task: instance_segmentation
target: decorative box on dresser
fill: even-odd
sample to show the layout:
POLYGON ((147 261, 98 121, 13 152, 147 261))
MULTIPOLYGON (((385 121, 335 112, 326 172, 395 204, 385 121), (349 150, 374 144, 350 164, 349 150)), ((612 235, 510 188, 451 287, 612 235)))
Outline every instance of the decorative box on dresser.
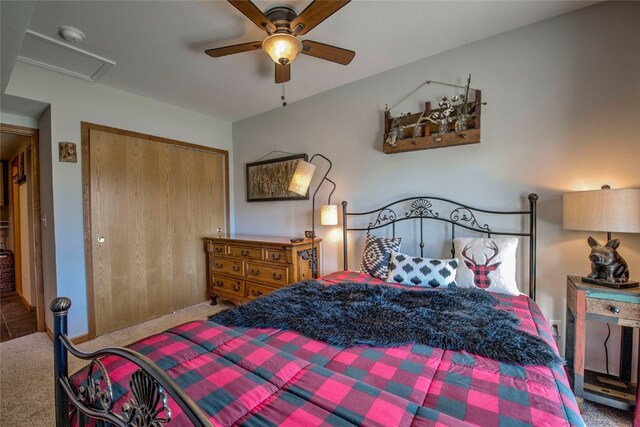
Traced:
MULTIPOLYGON (((208 287, 212 305, 216 303, 216 298, 241 303, 269 293, 284 286, 304 280, 312 279, 311 239, 305 239, 294 243, 287 237, 248 235, 237 234, 204 238, 204 248, 207 253, 208 287)), ((319 276, 321 238, 315 240, 319 276)))

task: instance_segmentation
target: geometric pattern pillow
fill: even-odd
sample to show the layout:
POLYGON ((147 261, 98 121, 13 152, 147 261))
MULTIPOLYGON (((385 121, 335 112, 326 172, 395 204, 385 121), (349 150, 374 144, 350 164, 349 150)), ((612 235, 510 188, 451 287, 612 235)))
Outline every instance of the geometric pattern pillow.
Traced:
POLYGON ((362 272, 383 280, 387 279, 388 271, 388 266, 391 253, 400 249, 401 242, 401 238, 377 238, 371 234, 367 234, 365 246, 360 268, 362 272))
POLYGON ((398 283, 411 286, 420 286, 424 287, 429 286, 434 288, 441 287, 455 287, 456 270, 459 264, 457 259, 435 259, 415 257, 397 252, 393 252, 391 256, 389 264, 389 275, 387 279, 387 283, 398 283))
POLYGON ((457 272, 456 282, 459 287, 473 287, 492 292, 510 295, 519 295, 516 279, 516 254, 518 239, 514 237, 508 238, 454 238, 455 255, 462 261, 457 272))

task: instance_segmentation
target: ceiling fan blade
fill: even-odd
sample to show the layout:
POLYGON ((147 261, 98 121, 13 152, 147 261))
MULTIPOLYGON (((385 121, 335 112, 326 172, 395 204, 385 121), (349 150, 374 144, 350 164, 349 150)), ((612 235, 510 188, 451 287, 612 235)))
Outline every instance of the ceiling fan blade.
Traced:
POLYGON ((235 7, 243 14, 258 26, 262 29, 267 29, 271 32, 275 31, 276 27, 264 14, 255 4, 248 0, 228 0, 229 4, 230 3, 235 7))
POLYGON ((275 82, 276 84, 280 83, 284 83, 290 80, 290 64, 285 65, 277 64, 276 62, 275 67, 275 82))
POLYGON ((303 41, 303 48, 301 53, 340 64, 347 65, 351 62, 355 55, 354 51, 349 50, 330 45, 325 44, 308 40, 303 41))
POLYGON ((216 48, 206 50, 205 53, 210 56, 215 58, 248 51, 257 50, 261 48, 262 42, 260 41, 256 41, 254 42, 246 43, 216 48))
POLYGON ((345 5, 351 1, 349 0, 315 0, 306 8, 291 22, 290 27, 293 32, 302 36, 329 17, 345 5), (296 27, 300 24, 304 26, 301 30, 296 32, 296 27))

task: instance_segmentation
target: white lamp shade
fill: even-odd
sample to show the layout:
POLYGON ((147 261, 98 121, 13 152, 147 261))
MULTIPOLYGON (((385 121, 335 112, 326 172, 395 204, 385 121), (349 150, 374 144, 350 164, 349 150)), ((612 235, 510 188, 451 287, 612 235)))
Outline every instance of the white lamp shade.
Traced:
POLYGON ((321 225, 338 225, 338 205, 322 205, 320 208, 320 221, 321 225))
POLYGON ((563 225, 564 229, 610 232, 640 233, 640 189, 603 189, 599 190, 574 192, 563 194, 563 225))
POLYGON ((281 34, 273 34, 265 39, 262 44, 262 48, 272 59, 276 63, 284 65, 291 63, 302 49, 302 43, 294 36, 287 34, 279 33, 281 34))
POLYGON ((316 167, 312 164, 308 162, 300 160, 297 165, 290 183, 288 190, 299 195, 304 196, 307 192, 316 167))

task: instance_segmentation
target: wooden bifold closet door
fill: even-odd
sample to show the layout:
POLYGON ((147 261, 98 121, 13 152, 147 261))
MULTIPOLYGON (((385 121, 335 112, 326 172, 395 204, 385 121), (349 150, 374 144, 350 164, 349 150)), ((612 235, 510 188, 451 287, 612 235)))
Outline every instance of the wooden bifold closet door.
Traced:
POLYGON ((124 133, 90 129, 89 134, 91 237, 94 327, 96 336, 166 314, 206 300, 206 264, 201 237, 217 234, 218 228, 226 230, 227 195, 226 170, 227 165, 226 152, 207 151, 157 141, 124 133))

